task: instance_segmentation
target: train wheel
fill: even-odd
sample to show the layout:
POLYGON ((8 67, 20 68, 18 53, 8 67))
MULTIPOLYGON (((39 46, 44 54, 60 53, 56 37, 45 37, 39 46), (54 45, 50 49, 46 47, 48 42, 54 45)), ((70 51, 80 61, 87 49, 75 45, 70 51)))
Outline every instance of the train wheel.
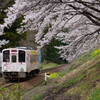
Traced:
POLYGON ((26 78, 30 76, 30 74, 28 73, 26 73, 26 78))
POLYGON ((35 71, 36 74, 39 74, 39 71, 41 70, 37 69, 35 71))

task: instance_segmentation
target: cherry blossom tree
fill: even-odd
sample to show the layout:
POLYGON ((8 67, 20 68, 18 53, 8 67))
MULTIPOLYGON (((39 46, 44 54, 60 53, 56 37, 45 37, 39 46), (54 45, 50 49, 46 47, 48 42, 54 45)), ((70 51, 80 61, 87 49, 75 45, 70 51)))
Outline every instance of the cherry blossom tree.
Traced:
POLYGON ((100 0, 15 0, 15 4, 11 7, 10 7, 6 10, 7 14, 7 18, 4 19, 4 22, 5 21, 3 25, 1 25, 1 29, 5 28, 3 27, 7 27, 9 28, 16 19, 22 16, 24 16, 24 19, 22 23, 21 22, 22 27, 19 29, 16 30, 20 33, 24 32, 22 31, 33 30, 37 30, 36 39, 35 37, 36 42, 40 44, 40 46, 38 46, 38 49, 40 49, 44 46, 48 44, 49 44, 52 39, 52 38, 59 39, 62 43, 66 43, 66 45, 62 45, 58 47, 54 46, 60 50, 60 52, 59 52, 62 58, 70 61, 80 54, 85 52, 89 50, 94 48, 100 44, 100 34, 99 36, 100 30, 100 0), (47 30, 46 34, 45 31, 45 30, 47 30))
MULTIPOLYGON (((7 6, 11 6, 11 4, 15 1, 11 0, 0 0, 0 23, 4 23, 2 21, 3 16, 4 18, 4 14, 3 10, 7 8, 7 6)), ((6 41, 5 39, 1 39, 3 40, 0 40, 0 47, 1 49, 2 45, 4 45, 8 43, 10 41, 6 41)), ((0 26, 0 35, 1 35, 5 34, 3 32, 2 26, 0 26)))

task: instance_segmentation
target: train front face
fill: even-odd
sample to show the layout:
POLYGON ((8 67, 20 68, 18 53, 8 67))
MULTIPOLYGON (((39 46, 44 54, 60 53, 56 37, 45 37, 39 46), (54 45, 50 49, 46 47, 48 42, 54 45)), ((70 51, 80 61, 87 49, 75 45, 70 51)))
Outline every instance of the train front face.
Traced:
POLYGON ((24 77, 26 76, 24 74, 26 70, 25 67, 26 69, 25 56, 25 51, 24 50, 14 49, 4 49, 2 52, 2 72, 5 79, 14 79, 24 77))

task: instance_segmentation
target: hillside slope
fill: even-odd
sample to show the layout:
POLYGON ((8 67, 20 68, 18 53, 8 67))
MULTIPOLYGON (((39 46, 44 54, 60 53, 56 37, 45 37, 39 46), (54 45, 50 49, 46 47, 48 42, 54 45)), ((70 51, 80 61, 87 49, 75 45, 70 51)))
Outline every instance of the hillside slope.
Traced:
POLYGON ((43 82, 42 84, 41 84, 37 87, 27 93, 30 99, 28 100, 100 100, 100 53, 98 53, 100 50, 96 51, 98 50, 94 51, 93 50, 86 53, 76 59, 70 64, 69 63, 69 67, 66 71, 66 68, 59 72, 61 76, 57 78, 48 79, 48 83, 46 87, 43 82), (63 75, 62 73, 63 71, 63 75))

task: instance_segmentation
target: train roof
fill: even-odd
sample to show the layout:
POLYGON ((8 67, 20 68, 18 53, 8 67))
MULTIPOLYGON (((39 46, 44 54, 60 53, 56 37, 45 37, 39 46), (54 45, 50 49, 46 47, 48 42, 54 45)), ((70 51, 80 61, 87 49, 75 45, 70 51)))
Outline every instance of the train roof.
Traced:
POLYGON ((15 48, 28 50, 33 50, 33 48, 31 47, 15 47, 15 48))
POLYGON ((13 48, 8 48, 2 50, 8 50, 9 49, 9 50, 13 49, 17 49, 28 50, 41 51, 39 50, 34 50, 33 48, 29 47, 17 47, 13 48))
POLYGON ((18 49, 29 50, 35 50, 33 48, 29 47, 16 47, 12 48, 6 48, 2 50, 9 49, 18 49))

